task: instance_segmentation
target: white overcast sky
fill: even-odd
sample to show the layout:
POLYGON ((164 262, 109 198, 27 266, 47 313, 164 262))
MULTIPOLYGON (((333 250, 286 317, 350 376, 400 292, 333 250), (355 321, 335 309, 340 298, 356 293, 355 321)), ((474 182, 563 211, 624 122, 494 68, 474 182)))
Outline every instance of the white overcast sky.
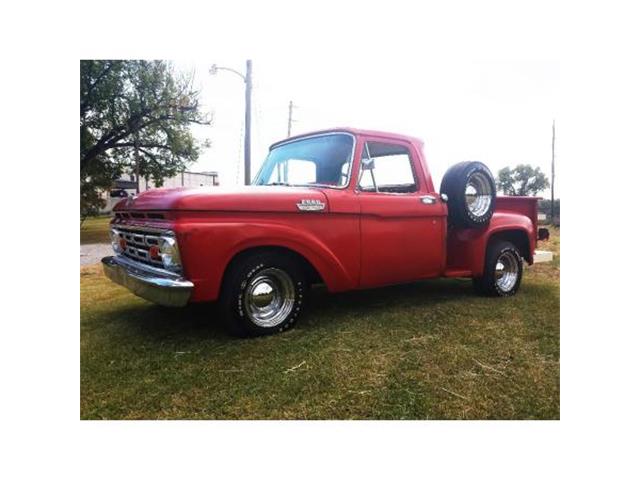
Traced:
MULTIPOLYGON (((550 177, 552 120, 556 117, 558 63, 538 61, 483 61, 431 62, 417 58, 375 59, 333 54, 329 51, 323 56, 253 58, 254 88, 253 92, 252 175, 256 172, 271 143, 286 137, 289 99, 295 103, 293 134, 338 126, 347 126, 405 133, 422 138, 425 142, 425 152, 437 188, 446 169, 455 163, 466 160, 478 160, 487 164, 495 174, 499 168, 525 163, 540 167, 550 177)), ((174 61, 176 69, 194 72, 195 86, 200 89, 203 108, 214 116, 212 126, 193 127, 198 138, 210 138, 212 145, 190 169, 194 171, 218 170, 222 186, 242 183, 244 100, 244 83, 235 74, 223 71, 212 77, 208 72, 211 64, 215 63, 244 72, 246 59, 214 54, 208 59, 174 61)), ((562 161, 562 118, 556 118, 556 166, 562 161)), ((556 170, 556 197, 560 192, 561 181, 556 170)))

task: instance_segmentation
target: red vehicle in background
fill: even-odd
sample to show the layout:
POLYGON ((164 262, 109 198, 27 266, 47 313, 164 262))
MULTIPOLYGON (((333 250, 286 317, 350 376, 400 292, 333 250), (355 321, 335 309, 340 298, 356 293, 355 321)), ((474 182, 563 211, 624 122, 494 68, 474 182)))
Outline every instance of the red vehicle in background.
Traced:
POLYGON ((403 135, 343 128, 297 136, 274 144, 251 186, 229 189, 218 187, 153 190, 118 203, 111 225, 112 244, 116 255, 102 259, 106 275, 139 296, 165 306, 183 306, 190 302, 219 301, 231 333, 242 336, 262 335, 282 331, 292 326, 302 313, 309 285, 324 282, 329 292, 371 288, 438 277, 469 277, 478 293, 495 296, 508 296, 517 293, 523 274, 523 262, 534 263, 536 240, 548 237, 548 231, 537 228, 537 198, 527 197, 497 197, 494 180, 488 168, 480 162, 464 162, 451 167, 444 177, 439 193, 434 187, 420 140, 403 135))

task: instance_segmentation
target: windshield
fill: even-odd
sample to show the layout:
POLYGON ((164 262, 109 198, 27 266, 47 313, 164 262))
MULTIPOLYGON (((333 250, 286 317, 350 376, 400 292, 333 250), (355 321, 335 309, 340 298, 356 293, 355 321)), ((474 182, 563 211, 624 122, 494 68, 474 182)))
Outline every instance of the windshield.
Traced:
POLYGON ((350 134, 330 134, 306 138, 294 141, 277 146, 270 151, 254 183, 256 185, 317 186, 342 187, 347 185, 351 168, 354 140, 350 134))

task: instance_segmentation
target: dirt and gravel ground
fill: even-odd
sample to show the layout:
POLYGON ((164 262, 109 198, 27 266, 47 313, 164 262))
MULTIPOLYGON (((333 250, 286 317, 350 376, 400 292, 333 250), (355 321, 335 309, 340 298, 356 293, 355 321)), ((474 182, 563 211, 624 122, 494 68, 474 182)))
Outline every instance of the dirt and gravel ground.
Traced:
POLYGON ((102 257, 112 254, 111 244, 105 243, 98 243, 96 244, 86 244, 80 245, 80 265, 82 266, 94 264, 99 263, 102 257))

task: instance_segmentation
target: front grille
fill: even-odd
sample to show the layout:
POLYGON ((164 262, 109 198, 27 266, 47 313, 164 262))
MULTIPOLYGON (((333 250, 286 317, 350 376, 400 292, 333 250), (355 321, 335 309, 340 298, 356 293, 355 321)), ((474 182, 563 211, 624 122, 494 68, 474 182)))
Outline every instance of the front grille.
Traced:
POLYGON ((122 253, 125 256, 136 261, 159 268, 163 268, 163 264, 160 258, 152 258, 149 253, 151 246, 160 246, 160 233, 156 231, 149 231, 144 229, 119 226, 114 226, 113 229, 117 232, 119 237, 125 240, 126 248, 122 253))
POLYGON ((123 211, 114 212, 114 217, 117 219, 127 219, 131 218, 140 219, 161 220, 165 219, 165 215, 163 213, 151 212, 137 212, 129 211, 131 212, 123 211))

